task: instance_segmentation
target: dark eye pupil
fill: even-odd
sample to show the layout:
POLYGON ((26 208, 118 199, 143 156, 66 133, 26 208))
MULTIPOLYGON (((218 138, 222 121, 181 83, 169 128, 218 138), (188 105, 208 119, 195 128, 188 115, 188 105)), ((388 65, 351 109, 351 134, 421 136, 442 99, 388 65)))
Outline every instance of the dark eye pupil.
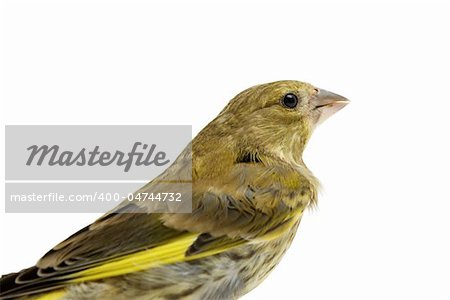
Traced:
POLYGON ((292 108, 296 107, 298 103, 298 99, 296 95, 291 93, 289 93, 285 95, 283 99, 283 103, 286 107, 291 108, 292 108))

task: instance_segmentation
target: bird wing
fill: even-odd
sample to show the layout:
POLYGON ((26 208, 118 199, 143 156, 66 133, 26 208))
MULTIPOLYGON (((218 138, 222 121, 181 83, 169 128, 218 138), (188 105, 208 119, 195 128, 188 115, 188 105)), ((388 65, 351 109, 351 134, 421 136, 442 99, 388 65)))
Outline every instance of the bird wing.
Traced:
POLYGON ((194 233, 172 229, 166 226, 159 220, 157 215, 139 213, 127 214, 108 215, 81 230, 64 241, 51 250, 39 261, 37 265, 17 273, 6 275, 1 278, 1 299, 5 299, 57 289, 68 284, 83 282, 121 275, 144 270, 158 266, 196 259, 222 252, 246 242, 242 239, 233 239, 225 237, 205 239, 205 234, 194 233), (133 222, 137 228, 141 224, 140 231, 128 225, 133 222), (144 230, 149 230, 146 235, 141 234, 144 230), (120 238, 113 237, 119 234, 120 238), (106 239, 109 235, 111 240, 106 239))
POLYGON ((163 265, 193 260, 221 253, 250 242, 268 241, 287 231, 301 216, 304 206, 293 207, 289 204, 294 190, 298 190, 297 185, 283 192, 283 197, 287 197, 287 203, 272 200, 280 197, 280 186, 269 185, 263 188, 249 185, 242 189, 235 189, 229 192, 213 191, 207 187, 220 185, 210 182, 204 185, 198 184, 193 194, 194 207, 192 214, 150 214, 137 211, 144 208, 131 203, 105 215, 95 222, 74 234, 48 252, 35 266, 17 273, 7 275, 1 278, 1 293, 0 298, 5 299, 57 289, 70 284, 95 280, 132 273, 163 265), (269 207, 267 201, 273 202, 269 207))

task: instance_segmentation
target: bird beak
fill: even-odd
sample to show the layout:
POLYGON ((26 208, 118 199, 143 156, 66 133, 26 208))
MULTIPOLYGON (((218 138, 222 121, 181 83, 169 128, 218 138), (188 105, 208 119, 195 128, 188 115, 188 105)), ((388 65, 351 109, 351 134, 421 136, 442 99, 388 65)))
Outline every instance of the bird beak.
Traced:
POLYGON ((349 103, 349 100, 344 97, 330 92, 325 90, 320 90, 316 97, 312 99, 313 110, 320 112, 316 121, 316 125, 320 124, 349 103))

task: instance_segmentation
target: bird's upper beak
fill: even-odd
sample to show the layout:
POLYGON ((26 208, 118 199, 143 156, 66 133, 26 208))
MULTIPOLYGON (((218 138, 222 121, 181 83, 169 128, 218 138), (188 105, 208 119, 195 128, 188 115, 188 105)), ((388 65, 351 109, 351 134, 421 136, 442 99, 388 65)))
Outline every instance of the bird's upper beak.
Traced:
POLYGON ((316 120, 317 125, 321 123, 327 119, 332 115, 341 109, 349 103, 349 100, 344 97, 325 90, 320 90, 316 97, 311 100, 313 106, 313 110, 320 112, 316 120))

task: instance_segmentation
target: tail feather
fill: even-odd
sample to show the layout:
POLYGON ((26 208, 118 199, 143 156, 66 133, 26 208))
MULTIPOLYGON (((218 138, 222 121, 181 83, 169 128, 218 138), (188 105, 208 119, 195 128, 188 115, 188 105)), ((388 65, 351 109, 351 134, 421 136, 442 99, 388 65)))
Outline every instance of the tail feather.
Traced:
POLYGON ((32 267, 23 270, 17 273, 12 273, 4 275, 0 278, 0 299, 15 299, 21 297, 44 293, 50 291, 54 291, 33 299, 45 300, 58 299, 64 294, 57 280, 47 281, 38 281, 42 279, 37 275, 38 269, 37 267, 32 267), (44 298, 48 296, 53 295, 52 298, 44 298), (60 295, 55 299, 55 295, 60 295))

